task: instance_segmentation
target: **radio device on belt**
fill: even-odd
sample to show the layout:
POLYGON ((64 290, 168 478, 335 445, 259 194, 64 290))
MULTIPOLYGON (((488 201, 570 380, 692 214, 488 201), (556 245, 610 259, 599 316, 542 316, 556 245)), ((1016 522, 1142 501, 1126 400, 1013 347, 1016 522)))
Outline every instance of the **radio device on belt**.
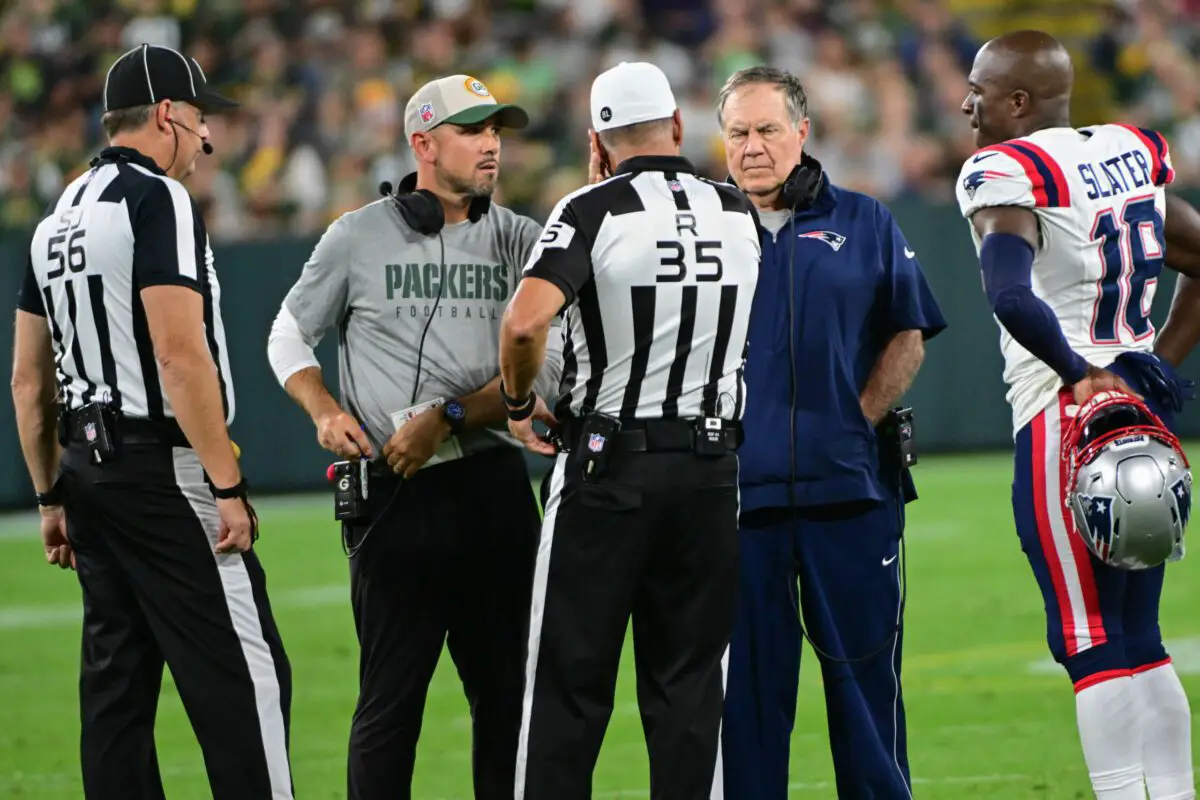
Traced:
POLYGON ((620 420, 609 415, 593 411, 583 416, 580 431, 580 437, 576 447, 584 480, 599 478, 607 469, 612 451, 616 444, 616 438, 622 427, 620 420))
POLYGON ((902 469, 910 468, 918 463, 918 457, 914 433, 913 412, 910 407, 897 407, 889 410, 880 424, 879 429, 887 444, 902 469))
POLYGON ((720 417, 702 417, 695 420, 694 427, 695 436, 694 445, 694 452, 700 456, 719 457, 727 455, 730 451, 726 441, 726 436, 723 421, 720 417))
POLYGON ((72 418, 71 425, 81 431, 93 463, 100 464, 115 460, 119 451, 117 414, 108 403, 92 402, 70 412, 72 418))
POLYGON ((362 522, 368 518, 367 502, 369 490, 369 480, 368 475, 369 463, 367 459, 334 462, 329 469, 329 476, 334 485, 334 518, 339 521, 354 522, 362 522))

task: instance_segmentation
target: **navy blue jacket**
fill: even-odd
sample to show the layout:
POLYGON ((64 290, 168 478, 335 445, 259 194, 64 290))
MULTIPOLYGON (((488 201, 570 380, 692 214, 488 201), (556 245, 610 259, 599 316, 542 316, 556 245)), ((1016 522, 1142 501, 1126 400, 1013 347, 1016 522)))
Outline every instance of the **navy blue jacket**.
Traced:
POLYGON ((919 328, 927 339, 942 331, 946 324, 915 257, 886 206, 871 197, 831 185, 826 175, 812 204, 796 212, 776 235, 761 229, 762 263, 750 317, 746 367, 745 441, 739 452, 742 511, 788 506, 791 473, 789 439, 795 440, 795 503, 800 506, 882 499, 897 492, 898 464, 882 471, 876 431, 861 411, 860 396, 880 353, 895 333, 919 328), (793 401, 789 361, 794 353, 797 382, 793 429, 789 421, 793 401), (795 323, 789 351, 789 264, 795 323))

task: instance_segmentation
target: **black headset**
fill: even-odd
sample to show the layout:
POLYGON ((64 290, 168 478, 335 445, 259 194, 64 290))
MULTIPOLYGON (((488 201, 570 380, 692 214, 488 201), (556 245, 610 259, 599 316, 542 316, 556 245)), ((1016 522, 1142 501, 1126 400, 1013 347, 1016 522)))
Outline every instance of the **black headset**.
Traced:
MULTIPOLYGON (((417 174, 413 172, 402 179, 394 192, 391 182, 383 181, 379 187, 381 195, 390 197, 404 221, 414 230, 424 235, 432 235, 440 233, 445 224, 444 209, 438 197, 428 189, 416 189, 417 174)), ((468 208, 468 220, 473 223, 478 222, 481 217, 490 210, 491 202, 490 196, 473 197, 468 208)))
POLYGON ((804 152, 799 162, 790 173, 780 188, 779 203, 781 207, 788 207, 794 211, 809 207, 814 203, 822 187, 824 176, 823 170, 819 162, 804 152))

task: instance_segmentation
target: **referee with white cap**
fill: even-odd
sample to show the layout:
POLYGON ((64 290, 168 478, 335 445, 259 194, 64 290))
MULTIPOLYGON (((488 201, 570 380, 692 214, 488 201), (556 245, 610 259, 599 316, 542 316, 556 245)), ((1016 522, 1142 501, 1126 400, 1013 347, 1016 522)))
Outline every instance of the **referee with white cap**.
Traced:
POLYGON ((211 153, 204 116, 235 104, 210 90, 200 65, 173 49, 144 45, 121 56, 109 70, 104 89, 104 126, 111 142, 83 175, 71 182, 37 227, 18 304, 12 386, 20 439, 42 514, 42 535, 48 563, 76 567, 82 591, 83 615, 80 697, 82 787, 87 798, 159 799, 164 797, 153 732, 164 668, 167 664, 204 755, 213 798, 292 798, 288 748, 291 671, 267 598, 264 571, 253 548, 257 525, 228 430, 236 409, 217 280, 202 216, 180 181, 190 175, 201 152, 211 153))
POLYGON ((553 408, 561 451, 552 472, 534 578, 523 712, 515 790, 517 800, 574 800, 591 797, 592 774, 612 708, 619 658, 632 615, 640 707, 648 745, 653 800, 708 798, 713 782, 723 701, 722 658, 732 633, 738 589, 737 474, 744 389, 741 375, 751 301, 758 277, 760 250, 754 207, 736 188, 704 180, 680 153, 682 121, 665 74, 648 63, 624 63, 598 76, 592 87, 593 146, 611 177, 567 195, 554 209, 505 315, 501 333, 501 393, 509 410, 510 430, 533 451, 554 455, 556 449, 533 433, 534 386, 552 319, 565 308, 562 382, 553 408))

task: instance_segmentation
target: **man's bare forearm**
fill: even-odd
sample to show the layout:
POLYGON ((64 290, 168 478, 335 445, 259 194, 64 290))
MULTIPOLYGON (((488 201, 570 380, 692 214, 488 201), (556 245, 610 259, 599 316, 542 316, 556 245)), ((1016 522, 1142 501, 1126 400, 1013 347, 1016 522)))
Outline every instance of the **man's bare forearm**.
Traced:
POLYGON ((864 415, 874 424, 880 422, 887 411, 909 388, 918 371, 924 356, 923 334, 919 329, 899 332, 890 340, 878 358, 870 374, 860 400, 864 415))
POLYGON ((180 426, 212 482, 219 488, 228 488, 241 482, 241 473, 227 430, 216 369, 210 355, 205 350, 189 351, 185 350, 160 361, 160 372, 164 388, 180 426))
POLYGON ((1200 340, 1200 280, 1179 273, 1171 306, 1167 320, 1157 337, 1154 350, 1157 355, 1177 367, 1182 363, 1200 340))
POLYGON ((325 386, 320 368, 314 367, 307 367, 289 376, 285 384, 285 389, 289 395, 309 416, 315 422, 328 415, 338 413, 342 410, 340 405, 325 386))
POLYGON ((545 358, 547 331, 541 330, 535 333, 514 330, 506 326, 502 328, 500 353, 501 373, 506 394, 513 398, 520 399, 529 395, 545 358))
POLYGON ((466 428, 484 427, 501 423, 507 419, 507 413, 500 395, 499 389, 501 379, 499 375, 476 391, 459 399, 466 411, 466 428))
POLYGON ((60 457, 60 449, 57 437, 56 395, 57 391, 54 356, 49 330, 44 318, 18 309, 15 321, 11 386, 15 415, 22 451, 35 491, 42 493, 50 491, 57 475, 60 457))
POLYGON ((13 383, 13 398, 17 427, 23 455, 36 492, 43 493, 50 491, 57 474, 61 451, 57 436, 57 420, 52 384, 49 390, 37 384, 30 385, 13 383))

